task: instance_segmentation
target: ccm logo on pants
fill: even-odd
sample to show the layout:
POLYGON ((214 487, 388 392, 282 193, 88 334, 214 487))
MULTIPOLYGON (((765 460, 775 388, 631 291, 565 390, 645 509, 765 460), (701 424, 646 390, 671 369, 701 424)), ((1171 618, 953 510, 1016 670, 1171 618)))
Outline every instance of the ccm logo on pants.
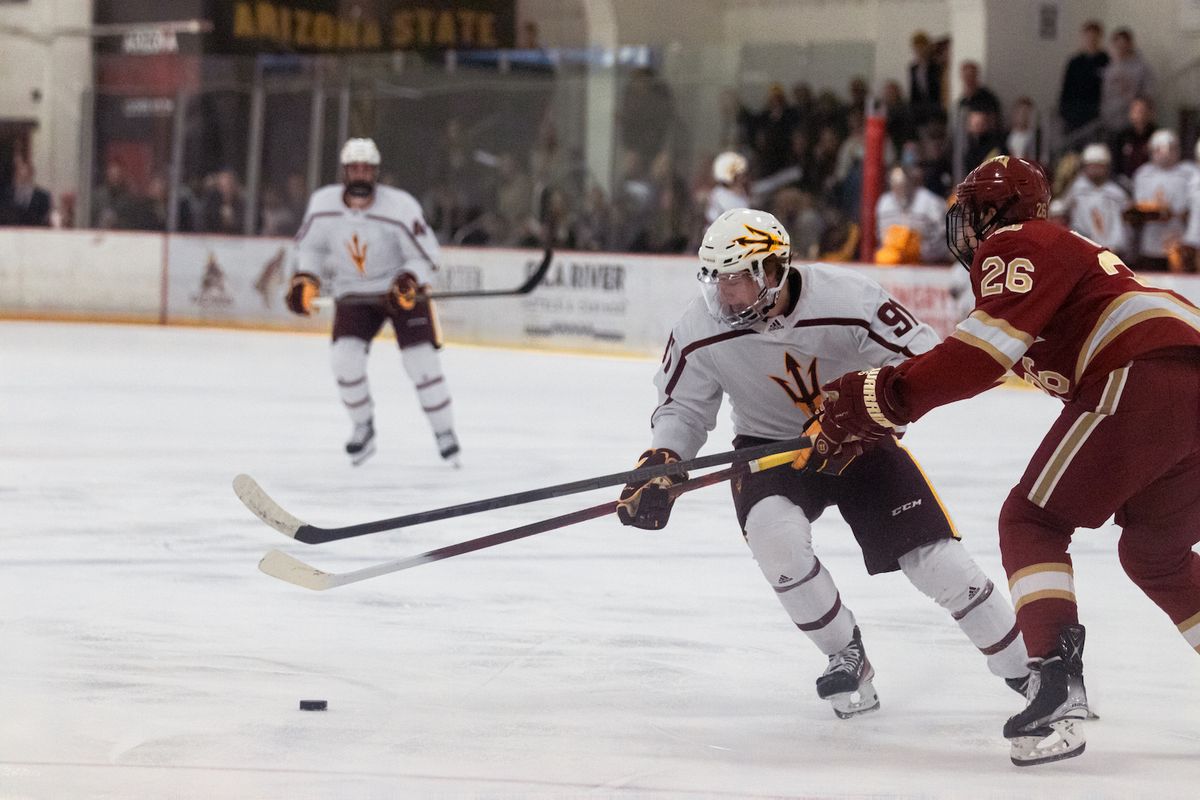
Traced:
POLYGON ((918 500, 908 502, 899 507, 892 510, 891 512, 891 516, 896 516, 904 512, 912 509, 921 505, 922 501, 921 499, 916 499, 918 500))

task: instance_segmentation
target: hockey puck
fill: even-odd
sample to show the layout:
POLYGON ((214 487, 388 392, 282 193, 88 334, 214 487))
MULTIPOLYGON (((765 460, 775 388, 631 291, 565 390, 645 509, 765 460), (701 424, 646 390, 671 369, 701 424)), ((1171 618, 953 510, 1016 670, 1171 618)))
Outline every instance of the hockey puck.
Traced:
POLYGON ((327 700, 299 700, 299 709, 307 711, 323 711, 327 710, 327 700))

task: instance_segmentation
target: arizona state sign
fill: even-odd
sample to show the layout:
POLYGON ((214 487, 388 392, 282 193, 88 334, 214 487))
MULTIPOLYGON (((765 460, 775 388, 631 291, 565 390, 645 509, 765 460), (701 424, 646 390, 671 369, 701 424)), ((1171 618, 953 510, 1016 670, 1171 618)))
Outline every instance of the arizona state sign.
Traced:
POLYGON ((212 4, 214 30, 207 38, 206 53, 294 52, 301 53, 346 53, 407 50, 478 49, 512 48, 515 44, 515 0, 358 0, 224 0, 212 4))

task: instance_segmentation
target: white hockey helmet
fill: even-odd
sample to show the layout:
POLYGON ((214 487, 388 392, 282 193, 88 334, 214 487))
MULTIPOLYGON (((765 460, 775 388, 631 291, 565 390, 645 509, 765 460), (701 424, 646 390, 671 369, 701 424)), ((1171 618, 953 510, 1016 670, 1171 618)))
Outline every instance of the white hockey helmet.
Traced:
POLYGON ((731 184, 748 169, 748 161, 743 155, 734 151, 727 151, 719 154, 713 161, 712 172, 714 180, 723 184, 731 184))
POLYGON ((714 318, 736 329, 746 327, 764 319, 773 306, 791 268, 790 238, 785 228, 772 214, 759 210, 742 208, 726 211, 708 227, 698 254, 701 264, 697 277, 701 284, 701 292, 710 313, 714 318), (768 266, 777 266, 773 285, 768 279, 768 266))
POLYGON ((1108 147, 1102 143, 1093 143, 1088 145, 1082 150, 1081 161, 1083 165, 1100 164, 1111 164, 1111 153, 1108 147))
POLYGON ((364 163, 374 166, 380 165, 381 161, 380 153, 372 138, 350 138, 345 143, 340 154, 340 162, 342 166, 354 163, 364 163))

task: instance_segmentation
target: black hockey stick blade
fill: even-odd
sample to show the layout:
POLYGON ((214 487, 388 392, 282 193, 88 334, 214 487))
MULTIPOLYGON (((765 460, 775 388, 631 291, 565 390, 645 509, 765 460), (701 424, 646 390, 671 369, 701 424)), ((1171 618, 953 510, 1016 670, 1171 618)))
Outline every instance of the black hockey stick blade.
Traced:
POLYGON ((553 259, 553 249, 548 247, 544 251, 541 261, 537 267, 519 287, 509 290, 488 290, 464 291, 432 292, 428 295, 429 299, 436 300, 519 296, 531 293, 541 282, 549 270, 553 259))
MULTIPOLYGON (((259 562, 259 570, 273 577, 312 590, 321 591, 473 552, 611 514, 617 510, 617 501, 609 501, 598 505, 473 539, 445 546, 413 556, 374 565, 343 573, 332 573, 321 570, 277 549, 270 550, 259 562)), ((750 464, 742 463, 675 485, 669 490, 672 497, 721 482, 747 472, 770 468, 790 461, 797 454, 793 452, 769 459, 765 458, 750 464)))
POLYGON ((391 530, 613 486, 671 475, 681 475, 687 471, 732 463, 747 462, 810 447, 809 437, 798 437, 793 439, 709 455, 671 464, 647 467, 504 495, 431 510, 341 527, 326 528, 308 524, 287 511, 269 496, 253 478, 244 474, 236 476, 232 484, 236 494, 246 507, 268 525, 285 535, 307 544, 321 544, 391 530))

